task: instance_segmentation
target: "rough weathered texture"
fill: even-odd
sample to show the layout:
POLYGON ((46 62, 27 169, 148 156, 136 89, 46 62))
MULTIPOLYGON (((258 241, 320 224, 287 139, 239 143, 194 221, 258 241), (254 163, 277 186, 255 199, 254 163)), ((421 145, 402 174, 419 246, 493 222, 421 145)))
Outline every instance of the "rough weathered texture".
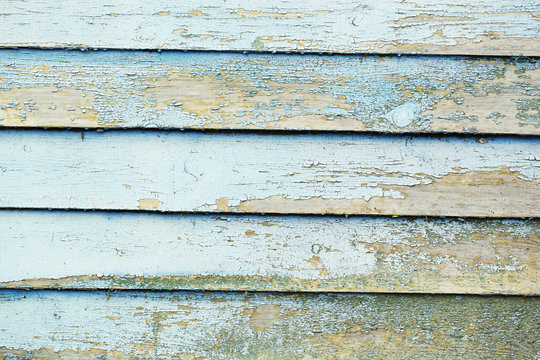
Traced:
POLYGON ((538 349, 537 337, 540 299, 523 297, 435 296, 393 295, 240 294, 220 293, 132 293, 30 291, 0 290, 0 353, 11 359, 36 357, 42 359, 56 358, 141 359, 186 358, 195 359, 419 359, 533 359, 538 349))
POLYGON ((422 219, 307 217, 174 215, 158 214, 25 211, 0 211, 0 287, 49 287, 72 288, 262 290, 295 291, 342 291, 456 293, 494 293, 540 295, 540 270, 537 257, 540 252, 540 225, 539 221, 461 220, 426 220, 422 219))
POLYGON ((352 2, 348 0, 314 0, 302 2, 288 0, 252 1, 229 0, 224 2, 186 0, 173 2, 167 1, 124 0, 111 2, 104 0, 71 0, 68 6, 61 1, 12 0, 0 3, 1 24, 0 46, 74 47, 140 49, 173 49, 338 52, 463 54, 472 55, 518 55, 539 56, 540 52, 538 1, 532 0, 459 0, 430 1, 368 0, 352 2))
POLYGON ((90 132, 3 130, 0 135, 0 207, 21 208, 124 209, 138 210, 218 212, 310 213, 514 217, 540 216, 540 173, 539 163, 540 138, 512 138, 480 139, 378 136, 330 134, 304 135, 209 134, 173 132, 167 133, 134 131, 90 132))
POLYGON ((431 57, 319 56, 165 52, 161 53, 110 51, 88 52, 6 50, 0 52, 0 126, 17 127, 133 128, 138 127, 214 129, 274 129, 409 132, 435 132, 540 134, 540 63, 528 60, 431 57))

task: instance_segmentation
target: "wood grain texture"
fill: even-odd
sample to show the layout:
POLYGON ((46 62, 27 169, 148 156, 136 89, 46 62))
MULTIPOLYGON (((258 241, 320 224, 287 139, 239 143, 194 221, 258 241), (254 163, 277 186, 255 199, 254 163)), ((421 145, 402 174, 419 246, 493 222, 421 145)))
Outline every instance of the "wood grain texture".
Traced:
POLYGON ((145 359, 185 358, 210 359, 462 359, 533 359, 538 350, 537 334, 540 303, 538 298, 524 297, 345 295, 298 294, 294 295, 267 294, 195 293, 176 292, 170 293, 97 292, 25 291, 2 290, 0 294, 0 335, 2 342, 0 353, 9 359, 36 358, 145 359))
POLYGON ((503 137, 488 139, 377 136, 332 134, 300 135, 212 134, 173 132, 167 133, 134 131, 90 132, 2 130, 0 134, 0 207, 19 208, 48 208, 218 212, 302 213, 515 217, 540 216, 539 167, 540 139, 503 137))
POLYGON ((540 63, 529 60, 443 57, 272 55, 257 54, 100 51, 83 53, 75 51, 4 50, 0 52, 0 126, 13 127, 131 128, 208 129, 332 130, 347 131, 491 133, 518 134, 540 134, 540 63))
POLYGON ((130 0, 110 2, 103 0, 90 1, 72 0, 68 6, 61 2, 47 2, 39 0, 13 0, 0 3, 2 27, 0 34, 0 46, 7 47, 37 46, 51 48, 66 47, 141 49, 284 51, 338 52, 343 53, 416 53, 482 55, 519 55, 540 56, 539 22, 539 6, 536 0, 510 0, 430 1, 368 0, 353 2, 347 0, 298 2, 287 0, 257 1, 248 2, 235 0, 224 2, 196 1, 190 0, 182 2, 130 0))
POLYGON ((174 289, 381 292, 508 294, 540 295, 540 267, 537 260, 540 249, 540 225, 539 221, 493 220, 425 220, 421 219, 308 217, 172 215, 160 214, 17 211, 0 211, 0 286, 33 288, 174 289))

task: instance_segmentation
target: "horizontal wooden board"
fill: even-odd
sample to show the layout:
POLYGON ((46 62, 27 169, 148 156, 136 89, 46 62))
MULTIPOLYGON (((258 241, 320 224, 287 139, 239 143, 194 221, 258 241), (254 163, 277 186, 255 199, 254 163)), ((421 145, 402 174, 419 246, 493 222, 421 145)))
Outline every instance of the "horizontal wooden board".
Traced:
POLYGON ((260 54, 99 51, 84 53, 74 51, 6 50, 0 52, 0 126, 13 127, 131 128, 144 127, 187 129, 273 129, 403 132, 430 132, 540 134, 540 115, 537 108, 540 98, 540 63, 530 60, 443 57, 412 57, 264 55, 260 54))
POLYGON ((455 293, 540 295, 540 266, 537 259, 540 249, 540 222, 508 220, 438 220, 353 217, 347 218, 325 217, 226 216, 114 213, 27 211, 5 211, 0 211, 0 287, 47 288, 190 289, 243 290, 455 293))
POLYGON ((303 213, 512 217, 540 217, 540 138, 503 138, 487 139, 377 136, 332 134, 274 135, 204 133, 119 131, 101 133, 91 132, 2 130, 0 136, 0 207, 19 208, 48 208, 218 212, 303 213))
POLYGON ((176 292, 171 293, 97 292, 26 291, 2 290, 0 294, 0 353, 9 359, 36 358, 144 359, 187 358, 196 359, 415 359, 533 359, 538 353, 538 318, 540 314, 540 299, 532 297, 513 297, 377 295, 319 295, 315 294, 291 295, 269 294, 194 293, 176 292))
POLYGON ((394 0, 368 0, 358 3, 345 0, 296 2, 288 0, 254 1, 249 2, 234 0, 221 3, 187 0, 174 2, 164 1, 125 0, 112 2, 104 0, 87 1, 71 0, 69 6, 57 1, 47 2, 36 0, 13 0, 0 3, 2 26, 0 46, 7 47, 37 46, 51 48, 62 47, 151 49, 282 51, 299 51, 357 53, 413 53, 487 55, 516 55, 539 56, 540 51, 538 3, 534 0, 474 0, 466 2, 417 0, 413 3, 394 0))

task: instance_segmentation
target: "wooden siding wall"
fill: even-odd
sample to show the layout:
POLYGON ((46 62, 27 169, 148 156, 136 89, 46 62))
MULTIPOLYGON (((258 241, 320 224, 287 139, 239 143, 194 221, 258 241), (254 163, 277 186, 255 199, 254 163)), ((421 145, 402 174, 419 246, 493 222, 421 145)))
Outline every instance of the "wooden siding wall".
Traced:
POLYGON ((0 0, 0 358, 7 359, 417 359, 540 359, 540 82, 540 3, 530 0, 399 1, 395 0, 271 1, 70 1, 0 0))

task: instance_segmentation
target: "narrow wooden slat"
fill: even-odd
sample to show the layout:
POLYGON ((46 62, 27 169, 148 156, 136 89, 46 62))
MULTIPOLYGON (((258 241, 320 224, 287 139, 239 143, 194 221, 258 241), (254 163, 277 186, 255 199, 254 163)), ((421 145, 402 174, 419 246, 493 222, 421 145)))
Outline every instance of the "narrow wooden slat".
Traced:
POLYGON ((123 359, 187 358, 236 359, 439 359, 533 359, 538 350, 537 343, 539 298, 523 297, 348 295, 305 295, 202 293, 132 293, 37 291, 28 292, 0 290, 0 334, 2 341, 0 353, 9 359, 34 357, 42 359, 58 358, 123 359))
POLYGON ((0 126, 13 127, 135 128, 139 127, 213 129, 274 129, 409 132, 447 132, 472 133, 540 134, 540 116, 538 112, 540 97, 540 63, 526 60, 441 57, 404 57, 284 55, 254 55, 211 53, 160 53, 112 51, 88 52, 4 50, 0 52, 0 126))
POLYGON ((0 211, 0 287, 46 288, 189 289, 238 290, 386 292, 505 294, 540 295, 540 271, 537 256, 540 251, 540 225, 539 221, 459 220, 426 220, 420 219, 244 216, 167 215, 161 214, 54 212, 41 211, 0 211))
POLYGON ((219 3, 211 1, 164 1, 125 0, 112 2, 103 0, 88 1, 73 0, 67 5, 59 1, 12 0, 0 3, 1 23, 0 46, 77 47, 89 47, 149 49, 172 49, 335 52, 464 54, 475 55, 519 55, 538 56, 540 51, 538 3, 534 0, 473 0, 466 2, 417 0, 413 2, 394 0, 370 0, 359 3, 343 0, 328 1, 314 0, 303 2, 281 0, 245 2, 236 0, 219 3))
POLYGON ((539 168, 540 138, 465 139, 452 137, 434 138, 409 138, 389 136, 347 135, 284 135, 173 133, 131 131, 81 133, 61 131, 33 131, 5 130, 0 133, 0 207, 29 208, 108 209, 215 212, 374 214, 407 215, 515 217, 540 216, 539 168))

